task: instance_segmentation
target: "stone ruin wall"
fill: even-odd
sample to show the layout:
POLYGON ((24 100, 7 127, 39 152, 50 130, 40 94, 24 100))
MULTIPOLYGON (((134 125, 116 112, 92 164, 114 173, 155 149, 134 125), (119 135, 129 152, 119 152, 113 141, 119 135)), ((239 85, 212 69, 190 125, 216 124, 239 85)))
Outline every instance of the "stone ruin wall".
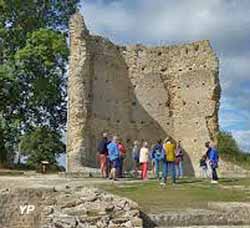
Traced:
POLYGON ((146 140, 151 144, 160 138, 164 139, 167 136, 171 136, 175 141, 181 140, 185 151, 185 173, 199 175, 199 159, 205 151, 204 142, 214 139, 218 129, 218 115, 220 92, 218 60, 208 41, 200 41, 189 44, 171 46, 147 47, 141 45, 129 46, 118 46, 99 36, 90 35, 83 18, 80 14, 76 14, 71 18, 70 27, 70 38, 71 51, 68 88, 69 93, 67 147, 67 172, 83 172, 85 166, 96 166, 96 152, 97 144, 103 131, 107 131, 112 134, 121 136, 128 149, 136 138, 138 141, 146 140))

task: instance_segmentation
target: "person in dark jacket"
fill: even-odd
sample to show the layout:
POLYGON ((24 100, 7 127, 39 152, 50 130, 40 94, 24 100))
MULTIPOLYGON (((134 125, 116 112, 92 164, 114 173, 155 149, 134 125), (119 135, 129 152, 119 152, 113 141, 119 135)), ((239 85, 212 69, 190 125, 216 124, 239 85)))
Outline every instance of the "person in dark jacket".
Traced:
POLYGON ((109 135, 105 132, 104 134, 103 132, 103 136, 100 142, 99 142, 97 150, 98 150, 99 156, 98 154, 100 163, 101 176, 103 177, 107 177, 108 173, 107 175, 107 165, 108 153, 108 149, 107 147, 109 143, 108 136, 109 135))
POLYGON ((132 149, 132 158, 133 162, 134 176, 137 177, 138 175, 138 170, 140 165, 139 160, 140 148, 139 143, 138 141, 134 141, 132 149))
POLYGON ((162 140, 161 139, 159 140, 158 141, 156 145, 155 144, 151 151, 151 158, 153 162, 153 170, 155 171, 154 173, 156 178, 159 179, 160 179, 159 171, 160 169, 160 163, 162 159, 162 152, 163 148, 162 144, 162 140))
POLYGON ((207 158, 206 154, 205 156, 204 154, 200 160, 201 177, 205 178, 203 177, 207 178, 209 177, 208 172, 207 158))
POLYGON ((184 154, 183 149, 181 145, 181 141, 178 141, 175 153, 176 153, 176 177, 178 178, 182 178, 183 176, 183 160, 184 154))
POLYGON ((211 149, 210 142, 209 141, 205 143, 205 147, 207 148, 206 155, 207 158, 209 158, 209 155, 212 148, 211 149))

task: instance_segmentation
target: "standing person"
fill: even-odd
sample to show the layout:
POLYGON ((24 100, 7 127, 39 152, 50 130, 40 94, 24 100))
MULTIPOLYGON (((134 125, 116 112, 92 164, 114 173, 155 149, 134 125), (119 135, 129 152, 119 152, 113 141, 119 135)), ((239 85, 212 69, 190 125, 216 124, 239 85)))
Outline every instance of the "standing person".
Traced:
POLYGON ((132 157, 133 161, 134 175, 137 176, 138 176, 138 169, 140 162, 139 164, 139 160, 140 150, 139 143, 138 141, 134 141, 132 151, 132 157))
POLYGON ((143 146, 140 150, 140 154, 139 159, 142 169, 141 178, 144 180, 148 179, 147 178, 148 163, 149 161, 149 151, 148 144, 149 143, 145 142, 144 141, 143 146))
POLYGON ((168 173, 168 169, 170 169, 172 173, 172 180, 174 185, 176 182, 176 176, 175 159, 176 159, 175 154, 175 144, 171 142, 172 141, 168 138, 164 141, 163 150, 163 158, 164 156, 163 163, 163 182, 160 184, 165 185, 166 185, 168 173))
POLYGON ((109 142, 108 139, 108 135, 105 131, 102 136, 103 136, 100 142, 99 142, 97 150, 98 150, 99 156, 98 154, 99 158, 100 166, 101 175, 102 177, 106 177, 107 175, 107 162, 108 150, 107 146, 109 142))
POLYGON ((123 176, 123 168, 124 160, 126 156, 126 149, 124 144, 123 144, 121 139, 120 139, 118 144, 119 154, 119 166, 118 175, 121 179, 123 176))
POLYGON ((211 167, 209 163, 209 159, 210 153, 212 149, 210 145, 210 142, 208 141, 205 143, 206 151, 207 164, 208 168, 208 175, 211 176, 212 176, 212 171, 211 167))
POLYGON ((212 172, 212 178, 211 183, 218 183, 218 178, 217 171, 219 159, 218 152, 214 143, 213 142, 209 155, 209 162, 212 172))
POLYGON ((160 180, 160 176, 159 174, 160 168, 160 164, 162 157, 162 149, 163 151, 162 141, 160 138, 157 142, 157 144, 152 148, 151 155, 153 162, 153 171, 155 171, 154 174, 156 178, 160 180))
POLYGON ((204 154, 200 160, 201 177, 209 178, 207 177, 209 177, 208 174, 208 168, 206 160, 207 160, 207 156, 205 155, 204 154))
POLYGON ((118 142, 118 138, 117 136, 113 136, 112 142, 108 144, 108 149, 109 159, 111 163, 110 179, 117 180, 116 178, 117 176, 117 170, 119 167, 119 153, 118 142))
POLYGON ((182 178, 183 176, 183 158, 184 154, 183 149, 181 145, 181 141, 178 141, 178 142, 175 153, 176 153, 176 174, 177 178, 182 178))

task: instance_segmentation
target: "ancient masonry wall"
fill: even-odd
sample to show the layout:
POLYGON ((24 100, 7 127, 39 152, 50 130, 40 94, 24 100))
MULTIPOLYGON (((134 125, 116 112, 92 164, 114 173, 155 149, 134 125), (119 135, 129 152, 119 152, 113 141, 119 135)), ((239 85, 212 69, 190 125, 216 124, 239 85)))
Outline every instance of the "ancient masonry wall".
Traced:
POLYGON ((107 131, 111 134, 119 135, 129 150, 134 140, 146 140, 151 144, 155 143, 157 139, 170 136, 176 141, 181 140, 186 153, 185 158, 185 174, 199 174, 198 161, 205 151, 204 142, 214 139, 218 130, 218 115, 220 92, 218 60, 207 40, 182 45, 155 47, 147 47, 140 45, 122 47, 116 45, 101 37, 90 35, 85 25, 83 17, 79 14, 75 14, 71 19, 70 26, 71 52, 69 73, 68 104, 67 163, 67 171, 72 172, 83 171, 85 166, 96 166, 96 147, 103 131, 107 131))

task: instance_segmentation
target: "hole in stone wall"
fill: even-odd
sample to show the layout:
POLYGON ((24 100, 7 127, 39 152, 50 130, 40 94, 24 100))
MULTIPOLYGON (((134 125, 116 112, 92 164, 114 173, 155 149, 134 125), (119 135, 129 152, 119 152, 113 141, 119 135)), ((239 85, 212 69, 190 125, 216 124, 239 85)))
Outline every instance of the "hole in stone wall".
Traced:
POLYGON ((200 122, 196 121, 196 125, 200 124, 198 123, 200 122))
POLYGON ((160 106, 162 106, 162 103, 157 104, 160 106))
POLYGON ((182 70, 183 69, 179 69, 180 73, 182 70))
POLYGON ((199 100, 198 102, 197 100, 197 104, 200 104, 199 100))
POLYGON ((186 103, 185 100, 184 102, 183 100, 182 102, 185 107, 186 103))
POLYGON ((145 69, 145 67, 142 67, 142 71, 146 70, 145 69))
POLYGON ((167 125, 170 125, 169 121, 168 123, 167 121, 167 125))
POLYGON ((208 66, 205 65, 202 67, 206 68, 208 66))
POLYGON ((161 56, 162 54, 162 52, 158 52, 158 56, 161 56))
POLYGON ((191 86, 187 85, 185 86, 188 88, 191 86))
POLYGON ((133 85, 133 86, 135 89, 137 85, 133 85))
POLYGON ((168 68, 163 68, 162 67, 161 72, 165 72, 167 69, 168 68))
POLYGON ((136 106, 136 101, 133 101, 132 104, 134 106, 136 106))
POLYGON ((120 120, 115 121, 118 123, 120 123, 120 120))
POLYGON ((135 124, 136 122, 133 120, 130 121, 131 124, 135 124))
POLYGON ((176 88, 181 89, 181 87, 179 86, 176 88))
POLYGON ((187 47, 185 50, 186 55, 187 54, 188 54, 189 51, 187 47))
POLYGON ((144 121, 141 121, 141 124, 144 124, 144 121))
POLYGON ((88 98, 91 98, 91 94, 88 94, 88 98))
POLYGON ((195 142, 197 142, 197 139, 192 140, 195 142))
POLYGON ((202 84, 204 87, 205 83, 205 82, 203 82, 202 84))
POLYGON ((165 104, 166 107, 170 107, 170 104, 168 100, 165 104))
POLYGON ((199 45, 195 45, 194 47, 195 51, 198 51, 199 49, 199 45))
POLYGON ((192 68, 192 67, 190 67, 189 69, 191 72, 192 68))
POLYGON ((112 119, 109 117, 108 116, 107 121, 110 121, 112 119))
POLYGON ((128 70, 131 68, 128 66, 125 68, 128 70))
POLYGON ((107 83, 110 81, 107 79, 104 81, 107 83))

